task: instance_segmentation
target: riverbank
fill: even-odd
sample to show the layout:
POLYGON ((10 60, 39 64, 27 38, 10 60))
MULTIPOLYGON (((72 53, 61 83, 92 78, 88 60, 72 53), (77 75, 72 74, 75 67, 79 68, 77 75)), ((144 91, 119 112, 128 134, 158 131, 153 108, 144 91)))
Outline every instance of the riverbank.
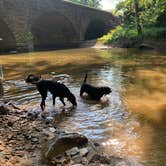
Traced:
POLYGON ((153 39, 149 40, 138 41, 132 40, 122 40, 111 44, 105 43, 104 43, 101 41, 100 40, 96 42, 96 44, 92 47, 95 48, 103 49, 120 48, 137 48, 141 50, 151 50, 162 51, 166 51, 166 46, 165 48, 166 43, 166 39, 160 39, 156 40, 153 39))
POLYGON ((128 162, 120 158, 112 156, 107 156, 101 152, 101 147, 98 143, 94 143, 89 140, 84 136, 80 134, 76 133, 67 133, 56 127, 54 123, 43 118, 41 119, 38 118, 37 114, 33 114, 26 110, 24 106, 12 104, 11 102, 6 104, 2 103, 0 105, 0 123, 1 127, 0 132, 0 165, 10 166, 17 165, 17 166, 28 165, 34 166, 36 165, 41 166, 45 165, 74 166, 78 166, 88 165, 95 166, 103 164, 106 165, 116 165, 128 163, 128 162))
POLYGON ((98 39, 98 43, 99 42, 110 47, 129 48, 149 49, 162 50, 166 50, 165 46, 166 44, 166 28, 164 27, 154 27, 144 28, 142 29, 142 33, 140 34, 139 35, 136 29, 130 28, 128 27, 118 26, 113 30, 108 33, 108 34, 103 36, 102 38, 98 39))

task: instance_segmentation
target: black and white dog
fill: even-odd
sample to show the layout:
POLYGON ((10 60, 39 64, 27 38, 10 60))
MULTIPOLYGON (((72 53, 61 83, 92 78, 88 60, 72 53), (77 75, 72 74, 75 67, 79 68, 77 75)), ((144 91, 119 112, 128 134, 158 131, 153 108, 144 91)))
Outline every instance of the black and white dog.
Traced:
POLYGON ((98 100, 96 101, 100 100, 100 98, 104 95, 110 94, 112 92, 111 88, 104 86, 106 87, 96 87, 86 83, 87 78, 87 74, 86 74, 82 85, 80 91, 80 96, 82 96, 84 92, 87 93, 90 98, 94 100, 98 100))
POLYGON ((52 95, 53 103, 53 105, 55 105, 55 101, 56 97, 59 97, 61 102, 62 102, 64 106, 66 105, 64 101, 64 98, 66 98, 74 105, 72 106, 77 106, 76 98, 75 97, 65 85, 61 83, 59 83, 53 80, 49 80, 41 79, 41 76, 37 76, 32 74, 29 74, 25 81, 28 83, 35 84, 37 88, 41 95, 42 99, 40 106, 43 111, 45 107, 45 102, 47 95, 48 90, 52 95))

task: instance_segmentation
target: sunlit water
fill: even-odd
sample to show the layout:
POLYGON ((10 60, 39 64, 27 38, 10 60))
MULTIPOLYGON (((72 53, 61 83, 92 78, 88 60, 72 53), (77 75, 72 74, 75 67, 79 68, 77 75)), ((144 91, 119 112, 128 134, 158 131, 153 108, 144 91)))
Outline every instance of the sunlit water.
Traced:
POLYGON ((149 166, 159 166, 166 165, 166 157, 165 153, 166 149, 166 54, 149 51, 140 51, 132 49, 118 49, 106 50, 84 49, 74 49, 72 50, 67 50, 47 52, 41 52, 12 55, 2 55, 0 58, 0 64, 2 65, 4 78, 3 84, 4 94, 3 99, 8 101, 11 100, 19 104, 24 104, 29 111, 36 109, 40 110, 39 104, 41 99, 39 94, 34 87, 25 83, 24 79, 29 73, 40 74, 45 78, 54 78, 63 81, 67 85, 77 98, 78 105, 76 109, 69 111, 70 103, 67 103, 66 110, 67 114, 61 111, 60 106, 62 105, 58 99, 56 101, 56 108, 52 107, 51 95, 49 94, 46 102, 47 106, 46 111, 51 110, 60 114, 55 120, 56 125, 66 131, 80 132, 96 142, 101 143, 104 151, 109 154, 127 159, 133 162, 149 166), (88 73, 88 77, 87 81, 91 84, 98 86, 108 86, 112 88, 113 92, 108 96, 103 98, 101 102, 90 101, 79 97, 80 86, 86 73, 88 73))

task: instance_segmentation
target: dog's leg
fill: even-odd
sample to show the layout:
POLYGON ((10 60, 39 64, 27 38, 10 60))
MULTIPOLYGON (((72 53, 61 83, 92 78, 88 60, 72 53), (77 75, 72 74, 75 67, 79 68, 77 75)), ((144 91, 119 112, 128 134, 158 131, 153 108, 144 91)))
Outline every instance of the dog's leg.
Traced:
POLYGON ((47 95, 47 90, 39 90, 40 93, 42 98, 41 104, 40 105, 43 112, 45 107, 45 102, 47 95))
POLYGON ((81 88, 80 92, 80 96, 82 96, 84 92, 83 88, 81 88))
POLYGON ((55 102, 56 96, 54 93, 52 96, 53 102, 53 106, 55 106, 55 102))
POLYGON ((40 105, 42 110, 43 111, 44 111, 45 105, 45 103, 46 97, 42 97, 42 100, 40 105))
POLYGON ((64 101, 64 98, 60 97, 60 101, 62 102, 64 106, 66 105, 64 101))

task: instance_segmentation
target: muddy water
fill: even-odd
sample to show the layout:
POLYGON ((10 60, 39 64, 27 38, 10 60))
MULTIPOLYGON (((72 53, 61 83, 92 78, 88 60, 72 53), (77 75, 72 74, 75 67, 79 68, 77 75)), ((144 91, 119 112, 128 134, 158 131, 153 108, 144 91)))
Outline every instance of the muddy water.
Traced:
POLYGON ((0 62, 3 68, 3 73, 4 79, 3 84, 4 94, 3 99, 7 100, 12 100, 19 104, 25 104, 25 107, 30 110, 39 110, 40 96, 34 87, 25 83, 24 79, 28 73, 40 74, 45 78, 54 78, 63 81, 71 90, 77 98, 78 106, 75 110, 70 110, 70 103, 67 103, 65 114, 60 108, 61 104, 57 98, 55 108, 53 108, 50 94, 48 95, 46 112, 56 112, 60 115, 55 118, 55 124, 67 131, 81 132, 91 139, 102 144, 103 149, 106 153, 128 159, 134 163, 150 166, 154 166, 165 165, 166 161, 165 150, 166 152, 166 75, 166 53, 159 53, 152 51, 140 51, 132 49, 117 49, 107 50, 85 49, 75 49, 71 50, 67 50, 47 52, 41 52, 12 55, 1 55, 0 62), (85 73, 88 73, 88 82, 95 85, 101 85, 110 86, 113 91, 109 96, 105 97, 99 102, 90 101, 79 97, 79 89, 85 73))

